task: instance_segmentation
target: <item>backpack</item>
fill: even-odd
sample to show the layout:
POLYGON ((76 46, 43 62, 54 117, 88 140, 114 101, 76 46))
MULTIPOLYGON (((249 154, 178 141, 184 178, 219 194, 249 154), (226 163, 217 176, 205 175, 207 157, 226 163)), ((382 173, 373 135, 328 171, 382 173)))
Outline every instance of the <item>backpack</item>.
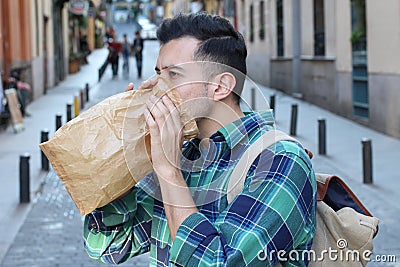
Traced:
MULTIPOLYGON (((366 266, 372 253, 372 240, 376 235, 378 231, 378 224, 379 220, 368 211, 343 180, 334 175, 316 173, 317 186, 316 231, 313 241, 312 248, 306 256, 309 260, 309 266, 366 266)), ((280 141, 291 141, 301 144, 295 139, 280 131, 272 130, 265 133, 247 148, 232 172, 227 191, 228 204, 243 190, 245 179, 252 163, 262 151, 280 141)))

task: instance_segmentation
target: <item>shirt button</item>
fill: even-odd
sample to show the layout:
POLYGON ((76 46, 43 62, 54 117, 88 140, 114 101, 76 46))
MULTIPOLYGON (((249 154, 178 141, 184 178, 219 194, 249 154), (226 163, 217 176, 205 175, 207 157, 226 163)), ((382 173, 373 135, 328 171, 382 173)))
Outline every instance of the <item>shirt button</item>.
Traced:
POLYGON ((97 229, 98 228, 96 223, 92 223, 91 226, 92 229, 97 229))

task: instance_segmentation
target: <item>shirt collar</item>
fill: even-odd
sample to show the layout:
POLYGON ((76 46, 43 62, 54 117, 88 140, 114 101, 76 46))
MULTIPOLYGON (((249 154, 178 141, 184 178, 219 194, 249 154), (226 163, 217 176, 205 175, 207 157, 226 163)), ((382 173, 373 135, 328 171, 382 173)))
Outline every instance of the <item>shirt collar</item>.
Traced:
POLYGON ((244 112, 245 116, 231 123, 220 129, 214 134, 209 138, 215 141, 219 142, 223 138, 231 149, 238 145, 241 141, 246 142, 245 138, 249 138, 255 130, 262 128, 273 127, 274 125, 274 120, 272 110, 266 110, 264 111, 258 111, 244 112))

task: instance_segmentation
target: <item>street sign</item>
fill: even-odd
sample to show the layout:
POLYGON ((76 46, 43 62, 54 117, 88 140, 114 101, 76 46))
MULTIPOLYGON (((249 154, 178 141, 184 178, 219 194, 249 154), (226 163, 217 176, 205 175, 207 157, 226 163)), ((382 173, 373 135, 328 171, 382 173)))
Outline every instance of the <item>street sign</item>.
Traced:
POLYGON ((69 7, 70 12, 77 15, 81 15, 87 13, 89 6, 89 2, 86 0, 70 0, 69 7))

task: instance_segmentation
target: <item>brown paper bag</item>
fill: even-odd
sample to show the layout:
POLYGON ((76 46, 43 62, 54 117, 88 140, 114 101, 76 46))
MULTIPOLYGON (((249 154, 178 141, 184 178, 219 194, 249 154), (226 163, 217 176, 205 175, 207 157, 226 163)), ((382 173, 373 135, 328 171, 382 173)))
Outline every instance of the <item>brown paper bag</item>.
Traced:
MULTIPOLYGON (((50 140, 41 144, 40 147, 47 157, 82 215, 88 214, 96 208, 104 206, 125 193, 136 184, 139 180, 152 171, 152 167, 149 157, 149 137, 143 112, 146 107, 146 101, 152 95, 160 97, 167 92, 179 109, 180 100, 175 90, 169 90, 165 83, 160 78, 157 86, 152 89, 130 91, 112 96, 92 107, 60 128, 50 140)), ((198 132, 196 124, 194 120, 189 119, 188 113, 184 110, 180 110, 182 122, 184 126, 183 135, 188 139, 196 136, 198 132)))

